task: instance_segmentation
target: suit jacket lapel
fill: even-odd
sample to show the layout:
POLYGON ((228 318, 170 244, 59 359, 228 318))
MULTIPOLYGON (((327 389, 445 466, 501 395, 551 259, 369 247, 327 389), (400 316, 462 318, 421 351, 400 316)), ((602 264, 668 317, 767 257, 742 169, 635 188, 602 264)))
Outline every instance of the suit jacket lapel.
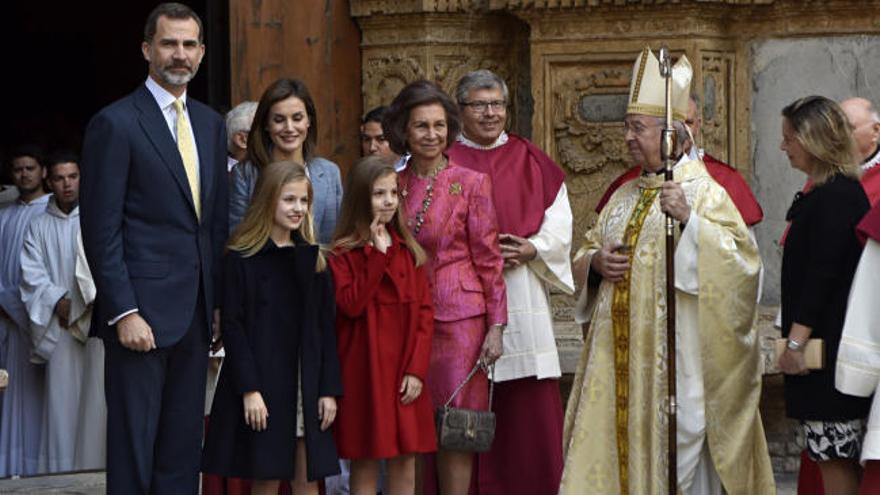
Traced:
POLYGON ((170 132, 162 112, 153 97, 143 84, 137 93, 135 104, 140 110, 139 123, 145 133, 156 149, 162 160, 174 178, 185 197, 188 201, 194 214, 195 210, 191 192, 182 160, 176 143, 170 132))

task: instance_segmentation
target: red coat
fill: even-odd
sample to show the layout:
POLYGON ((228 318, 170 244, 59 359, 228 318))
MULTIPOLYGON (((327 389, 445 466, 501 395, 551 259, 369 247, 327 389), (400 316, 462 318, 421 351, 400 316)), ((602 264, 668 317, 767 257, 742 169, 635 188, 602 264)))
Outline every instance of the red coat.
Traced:
POLYGON ((331 256, 330 266, 334 275, 337 305, 337 346, 345 395, 338 400, 338 415, 335 423, 336 441, 340 457, 352 459, 396 457, 400 455, 436 451, 436 442, 432 408, 427 386, 413 403, 406 405, 401 404, 399 390, 404 374, 414 375, 425 382, 430 359, 433 320, 432 297, 424 268, 416 267, 412 255, 397 235, 393 234, 393 243, 385 254, 368 246, 331 256))

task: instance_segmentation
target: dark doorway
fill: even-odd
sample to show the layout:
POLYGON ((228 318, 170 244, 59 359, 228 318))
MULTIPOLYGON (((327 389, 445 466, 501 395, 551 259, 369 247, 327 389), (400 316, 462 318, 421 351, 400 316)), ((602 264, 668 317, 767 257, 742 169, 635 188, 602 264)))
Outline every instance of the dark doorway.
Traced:
MULTIPOLYGON (((129 93, 146 79, 147 67, 140 51, 144 22, 149 12, 159 2, 138 0, 124 2, 101 0, 93 2, 55 2, 17 1, 7 2, 0 23, 0 46, 5 46, 7 55, 2 75, 4 91, 3 118, 0 124, 0 154, 8 167, 7 152, 20 143, 35 143, 47 151, 64 148, 79 151, 83 132, 88 121, 100 108, 129 93)), ((207 51, 198 73, 189 88, 189 95, 210 105, 219 111, 227 111, 229 104, 229 39, 228 0, 198 0, 186 2, 204 20, 207 51)))

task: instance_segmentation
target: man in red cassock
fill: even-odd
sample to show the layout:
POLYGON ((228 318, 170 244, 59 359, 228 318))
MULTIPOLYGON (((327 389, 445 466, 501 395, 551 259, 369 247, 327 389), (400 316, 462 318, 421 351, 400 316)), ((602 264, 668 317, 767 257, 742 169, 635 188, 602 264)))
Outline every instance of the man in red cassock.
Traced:
POLYGON ((458 83, 455 96, 462 110, 462 136, 448 151, 450 161, 490 176, 493 184, 493 199, 498 219, 502 255, 505 261, 504 276, 508 300, 508 324, 503 336, 503 355, 496 363, 492 378, 494 382, 494 406, 497 423, 493 446, 490 452, 478 455, 470 493, 516 495, 554 493, 558 491, 562 470, 562 406, 559 388, 560 367, 548 294, 551 287, 569 294, 574 291, 570 260, 572 217, 562 169, 530 141, 504 130, 507 120, 508 88, 500 77, 488 70, 478 70, 465 75, 458 83))

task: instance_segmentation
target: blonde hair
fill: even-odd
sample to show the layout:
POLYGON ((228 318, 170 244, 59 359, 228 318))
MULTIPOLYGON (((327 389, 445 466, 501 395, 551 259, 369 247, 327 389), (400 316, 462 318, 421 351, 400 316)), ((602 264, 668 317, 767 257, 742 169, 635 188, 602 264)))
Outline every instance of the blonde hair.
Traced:
MULTIPOLYGON (((241 253, 245 257, 253 256, 261 250, 269 239, 274 222, 275 213, 282 189, 286 184, 303 181, 307 184, 308 210, 298 230, 302 238, 310 244, 316 244, 312 219, 313 188, 303 165, 290 161, 282 161, 269 164, 261 172, 257 180, 251 202, 242 221, 235 229, 227 245, 227 249, 241 253)), ((315 271, 322 271, 327 267, 323 254, 319 252, 315 271)))
MULTIPOLYGON (((377 180, 389 176, 397 176, 393 164, 385 157, 374 155, 360 159, 348 173, 344 195, 333 243, 333 251, 347 251, 367 244, 371 239, 370 226, 373 220, 371 200, 373 187, 377 180)), ((416 266, 422 265, 427 259, 425 252, 415 239, 407 227, 404 218, 402 202, 389 224, 401 237, 413 256, 416 266)))
POLYGON ((811 157, 814 169, 811 175, 814 183, 819 186, 838 174, 857 179, 861 173, 855 142, 852 136, 853 129, 845 114, 836 102, 821 96, 809 96, 797 100, 784 108, 782 113, 794 131, 797 139, 811 157))

